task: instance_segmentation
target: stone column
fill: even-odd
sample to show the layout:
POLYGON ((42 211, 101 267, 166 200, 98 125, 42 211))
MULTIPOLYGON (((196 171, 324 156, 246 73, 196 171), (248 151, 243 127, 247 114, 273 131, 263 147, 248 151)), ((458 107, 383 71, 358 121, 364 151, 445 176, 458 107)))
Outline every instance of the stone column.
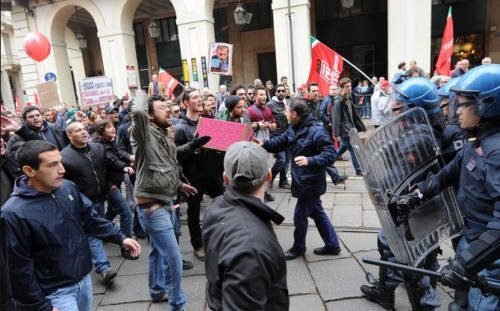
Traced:
POLYGON ((431 33, 432 15, 431 17, 432 4, 432 0, 388 0, 388 9, 387 13, 388 19, 388 79, 391 80, 397 70, 397 64, 403 61, 407 63, 412 60, 416 60, 418 66, 422 68, 426 73, 434 71, 430 64, 431 58, 431 33))
POLYGON ((60 100, 66 104, 68 108, 76 105, 76 100, 73 82, 71 75, 70 65, 68 57, 67 48, 66 42, 58 41, 52 41, 51 46, 52 50, 49 56, 47 64, 53 64, 53 66, 47 66, 47 72, 52 69, 57 77, 57 83, 59 90, 60 100))
POLYGON ((274 28, 276 58, 277 74, 277 79, 278 83, 281 76, 287 76, 289 86, 292 87, 294 82, 296 88, 301 84, 306 82, 309 74, 311 59, 311 42, 310 38, 311 34, 310 9, 310 5, 308 0, 290 0, 290 5, 292 24, 293 46, 290 39, 290 27, 288 13, 288 0, 273 0, 272 4, 274 28), (295 80, 293 82, 292 69, 292 49, 293 51, 293 61, 295 76, 295 80))
POLYGON ((3 70, 1 70, 1 90, 3 103, 7 109, 12 110, 10 111, 15 111, 15 106, 14 99, 12 95, 11 85, 9 80, 8 73, 7 71, 3 70))
MULTIPOLYGON (((191 62, 191 58, 195 58, 197 63, 198 77, 198 88, 203 89, 203 80, 201 68, 201 57, 206 56, 208 68, 210 59, 209 54, 209 44, 215 41, 213 11, 214 1, 206 0, 195 0, 189 1, 175 0, 171 0, 176 12, 176 20, 178 28, 178 33, 182 59, 186 59, 188 63, 190 84, 194 87, 191 62)), ((218 90, 219 84, 219 76, 214 74, 208 74, 208 81, 210 90, 215 94, 218 90)))
POLYGON ((114 92, 118 97, 122 97, 127 93, 131 96, 135 93, 129 90, 126 67, 129 66, 134 66, 136 70, 136 83, 138 87, 140 84, 138 67, 135 46, 134 36, 133 32, 129 32, 125 31, 117 33, 101 33, 99 30, 98 35, 100 42, 101 51, 104 68, 104 75, 112 78, 114 92))

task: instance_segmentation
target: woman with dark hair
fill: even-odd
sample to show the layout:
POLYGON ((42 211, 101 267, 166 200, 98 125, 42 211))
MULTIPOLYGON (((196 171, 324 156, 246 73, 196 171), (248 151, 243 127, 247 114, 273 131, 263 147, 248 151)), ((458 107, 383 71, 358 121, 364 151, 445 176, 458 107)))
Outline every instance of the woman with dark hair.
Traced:
MULTIPOLYGON (((132 167, 135 160, 135 156, 129 154, 123 150, 118 149, 115 143, 116 130, 112 121, 107 119, 103 119, 96 122, 93 142, 102 144, 105 150, 105 159, 106 165, 109 169, 109 177, 110 185, 108 195, 108 208, 110 208, 120 215, 120 230, 128 237, 132 237, 132 228, 133 218, 128 204, 120 191, 120 187, 124 179, 123 173, 134 174, 132 167)), ((130 251, 122 247, 121 251, 124 258, 133 260, 138 258, 131 255, 130 251)))

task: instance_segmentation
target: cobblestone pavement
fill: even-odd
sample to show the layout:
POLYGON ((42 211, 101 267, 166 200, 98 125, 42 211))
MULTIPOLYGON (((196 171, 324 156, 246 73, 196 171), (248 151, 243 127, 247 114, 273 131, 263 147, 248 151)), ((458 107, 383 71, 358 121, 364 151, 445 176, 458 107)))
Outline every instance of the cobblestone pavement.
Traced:
MULTIPOLYGON (((335 186, 331 182, 330 177, 327 192, 321 198, 325 209, 336 229, 340 239, 342 251, 339 256, 317 256, 311 253, 314 248, 324 246, 312 220, 308 223, 310 227, 307 237, 307 254, 303 257, 287 262, 288 273, 287 275, 290 298, 290 310, 299 311, 339 310, 374 311, 383 309, 363 298, 359 289, 360 285, 365 284, 365 272, 369 271, 378 276, 377 267, 364 265, 361 261, 362 256, 378 258, 376 247, 376 235, 380 226, 375 210, 367 194, 362 177, 356 177, 350 161, 337 161, 336 166, 340 172, 349 176, 345 183, 335 186)), ((93 274, 94 294, 94 310, 103 311, 122 311, 169 310, 166 303, 152 304, 148 292, 148 249, 147 240, 141 240, 143 251, 139 260, 135 261, 123 260, 117 246, 107 243, 105 247, 113 267, 119 272, 113 284, 106 289, 93 274)), ((184 272, 183 287, 188 297, 187 310, 200 311, 208 310, 205 301, 205 264, 194 257, 189 241, 189 235, 185 221, 185 206, 184 206, 181 242, 181 252, 184 259, 192 261, 195 268, 184 272)), ((275 181, 273 192, 275 200, 272 204, 285 218, 284 224, 274 227, 282 249, 287 250, 292 244, 293 234, 293 211, 296 201, 287 190, 279 189, 275 181)), ((400 286, 396 292, 396 310, 411 310, 404 287, 400 286)), ((450 289, 438 285, 441 301, 440 310, 446 310, 452 294, 450 289)), ((449 243, 443 247, 443 253, 439 258, 442 264, 454 253, 449 243)))

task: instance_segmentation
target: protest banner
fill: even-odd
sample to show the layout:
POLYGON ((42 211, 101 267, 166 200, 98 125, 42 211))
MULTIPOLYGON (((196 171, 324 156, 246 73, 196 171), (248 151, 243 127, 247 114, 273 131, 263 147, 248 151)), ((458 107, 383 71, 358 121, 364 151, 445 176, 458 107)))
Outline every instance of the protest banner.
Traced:
POLYGON ((113 101, 113 90, 112 79, 108 77, 102 76, 98 76, 100 77, 95 77, 83 79, 80 83, 80 95, 83 106, 94 106, 102 104, 107 104, 113 101))
POLYGON ((211 140, 203 147, 210 149, 213 149, 221 151, 226 151, 231 144, 241 141, 250 141, 253 135, 253 131, 249 125, 242 123, 232 122, 201 117, 198 123, 196 133, 200 136, 210 136, 211 140))
POLYGON ((189 76, 187 60, 185 59, 182 60, 182 65, 184 80, 184 85, 185 87, 189 87, 190 85, 189 76))
POLYGON ((36 88, 39 100, 39 106, 45 108, 51 108, 55 106, 60 104, 60 101, 56 82, 52 81, 49 81, 36 85, 36 88))
POLYGON ((128 87, 131 88, 137 88, 137 74, 134 66, 126 66, 127 77, 128 87))

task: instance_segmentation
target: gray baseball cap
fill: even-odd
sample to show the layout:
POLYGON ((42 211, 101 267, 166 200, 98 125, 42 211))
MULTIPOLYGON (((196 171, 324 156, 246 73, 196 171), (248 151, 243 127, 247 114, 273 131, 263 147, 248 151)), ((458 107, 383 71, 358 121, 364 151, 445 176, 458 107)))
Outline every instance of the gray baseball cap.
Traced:
POLYGON ((248 187, 260 185, 265 180, 268 170, 268 155, 265 149, 253 142, 242 141, 232 144, 227 150, 224 159, 224 168, 231 185, 238 187, 248 187))

